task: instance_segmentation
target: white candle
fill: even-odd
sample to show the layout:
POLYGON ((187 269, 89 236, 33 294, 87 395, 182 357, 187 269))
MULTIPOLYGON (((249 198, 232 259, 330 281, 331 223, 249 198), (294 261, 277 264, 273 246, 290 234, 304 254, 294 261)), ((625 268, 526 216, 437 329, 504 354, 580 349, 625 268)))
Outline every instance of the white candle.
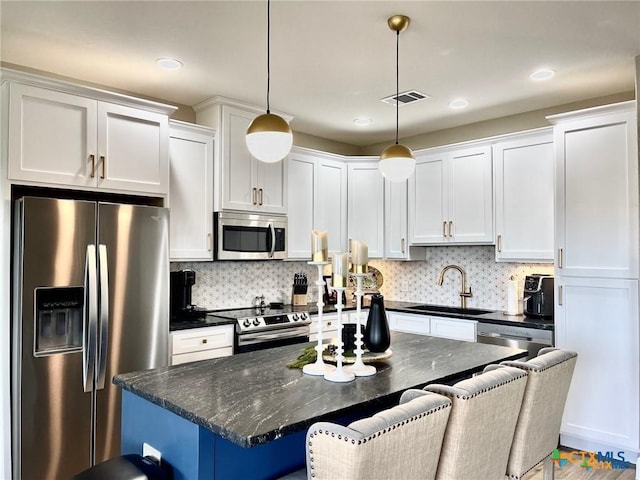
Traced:
POLYGON ((327 231, 312 231, 311 243, 311 247, 312 255, 311 260, 315 262, 323 262, 327 261, 328 257, 328 248, 327 231))
POLYGON ((368 248, 366 243, 362 241, 354 240, 352 243, 352 259, 353 269, 354 273, 367 273, 368 253, 368 248))
POLYGON ((340 288, 346 288, 347 284, 348 262, 348 253, 341 253, 339 254, 335 254, 333 258, 332 268, 333 270, 333 287, 340 288))

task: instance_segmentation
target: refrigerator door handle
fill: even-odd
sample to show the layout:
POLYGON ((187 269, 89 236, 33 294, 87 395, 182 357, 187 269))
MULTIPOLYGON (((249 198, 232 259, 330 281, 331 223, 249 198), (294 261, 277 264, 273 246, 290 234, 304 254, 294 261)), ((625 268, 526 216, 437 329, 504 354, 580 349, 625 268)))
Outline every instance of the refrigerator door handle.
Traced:
POLYGON ((96 349, 97 344, 96 340, 97 334, 98 308, 97 285, 96 254, 95 245, 89 244, 86 249, 84 290, 85 294, 84 319, 83 318, 84 330, 83 371, 83 386, 84 392, 91 392, 94 388, 94 381, 96 349))
POLYGON ((105 245, 100 244, 98 252, 100 285, 99 292, 100 297, 99 302, 99 315, 100 325, 98 349, 97 355, 98 361, 96 384, 96 391, 104 388, 106 372, 106 366, 108 347, 109 317, 109 298, 108 271, 107 250, 105 245))

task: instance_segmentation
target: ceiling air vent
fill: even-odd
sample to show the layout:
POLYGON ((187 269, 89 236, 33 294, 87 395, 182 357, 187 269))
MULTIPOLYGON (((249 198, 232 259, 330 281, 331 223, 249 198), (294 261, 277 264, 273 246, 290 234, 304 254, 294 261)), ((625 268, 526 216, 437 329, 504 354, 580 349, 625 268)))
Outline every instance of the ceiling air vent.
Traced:
POLYGON ((395 106, 397 102, 399 106, 405 105, 426 99, 431 98, 430 96, 419 92, 415 90, 409 90, 411 91, 402 92, 397 95, 399 96, 394 95, 381 99, 382 102, 395 106))

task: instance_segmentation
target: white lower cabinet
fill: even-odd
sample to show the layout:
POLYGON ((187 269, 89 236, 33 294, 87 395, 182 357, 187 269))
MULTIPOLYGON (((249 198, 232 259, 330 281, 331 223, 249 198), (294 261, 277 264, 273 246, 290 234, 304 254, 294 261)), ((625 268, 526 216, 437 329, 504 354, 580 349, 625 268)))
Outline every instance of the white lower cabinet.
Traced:
POLYGON ((473 342, 476 342, 476 330, 477 322, 472 320, 430 316, 421 314, 411 314, 395 312, 387 312, 390 330, 395 331, 433 336, 473 342))
POLYGON ((477 322, 472 320, 459 319, 436 317, 431 317, 431 329, 430 334, 433 336, 452 339, 472 342, 476 342, 476 330, 477 322))
POLYGON ((605 279, 574 277, 556 277, 556 289, 555 330, 557 347, 577 351, 578 357, 564 412, 561 430, 561 444, 572 448, 603 451, 624 450, 637 455, 640 449, 639 428, 640 359, 638 313, 638 280, 605 279))
POLYGON ((430 319, 427 315, 413 314, 409 314, 394 312, 387 312, 387 316, 389 324, 390 330, 394 331, 426 335, 430 335, 430 319))
POLYGON ((234 333, 234 325, 220 325, 216 326, 177 331, 171 333, 171 365, 176 365, 184 363, 220 357, 229 356, 233 354, 234 333))

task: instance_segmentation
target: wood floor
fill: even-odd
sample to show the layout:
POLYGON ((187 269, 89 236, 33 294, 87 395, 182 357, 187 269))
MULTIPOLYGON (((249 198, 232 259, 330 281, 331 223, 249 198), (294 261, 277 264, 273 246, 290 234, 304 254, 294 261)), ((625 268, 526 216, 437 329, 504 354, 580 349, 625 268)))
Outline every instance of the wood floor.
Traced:
MULTIPOLYGON (((581 480, 585 479, 592 480, 635 480, 635 468, 621 470, 594 470, 588 471, 584 468, 577 465, 567 463, 563 467, 554 466, 555 480, 581 480)), ((542 467, 542 463, 531 472, 526 475, 522 480, 543 480, 542 467)))

